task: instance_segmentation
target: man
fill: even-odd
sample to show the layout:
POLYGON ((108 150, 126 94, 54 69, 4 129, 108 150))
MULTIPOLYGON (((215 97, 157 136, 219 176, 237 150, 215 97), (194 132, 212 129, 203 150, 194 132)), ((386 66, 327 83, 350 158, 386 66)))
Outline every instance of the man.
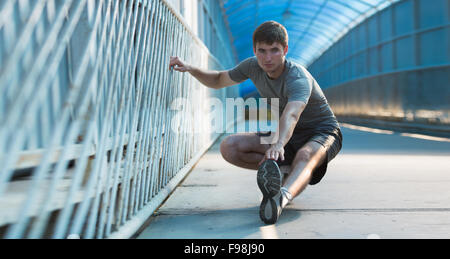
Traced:
POLYGON ((255 31, 253 37, 253 45, 255 57, 249 58, 240 63, 237 67, 228 71, 206 71, 186 64, 176 57, 171 57, 170 67, 181 72, 188 72, 206 86, 216 89, 222 88, 240 83, 250 78, 263 98, 279 98, 281 117, 280 117, 276 143, 270 145, 261 143, 262 133, 242 133, 229 136, 221 143, 220 151, 225 160, 242 168, 258 170, 257 177, 257 183, 263 195, 263 199, 260 206, 260 217, 267 224, 274 224, 278 219, 283 208, 306 188, 308 184, 314 185, 321 181, 326 172, 328 163, 335 157, 342 147, 342 135, 337 121, 322 91, 316 81, 304 67, 286 59, 288 51, 288 35, 286 30, 280 23, 269 21, 260 25, 255 31), (287 170, 287 176, 283 177, 280 166, 287 170))

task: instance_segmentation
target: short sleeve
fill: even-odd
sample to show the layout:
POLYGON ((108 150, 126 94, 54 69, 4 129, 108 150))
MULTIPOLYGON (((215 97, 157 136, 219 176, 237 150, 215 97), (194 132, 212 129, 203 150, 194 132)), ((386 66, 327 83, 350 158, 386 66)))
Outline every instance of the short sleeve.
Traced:
POLYGON ((312 90, 312 82, 306 78, 296 78, 291 80, 287 81, 287 92, 288 102, 297 101, 301 101, 307 104, 311 96, 312 90))
POLYGON ((250 78, 250 74, 251 68, 253 61, 254 58, 249 58, 243 61, 234 68, 228 71, 230 77, 233 81, 238 82, 242 82, 250 78))

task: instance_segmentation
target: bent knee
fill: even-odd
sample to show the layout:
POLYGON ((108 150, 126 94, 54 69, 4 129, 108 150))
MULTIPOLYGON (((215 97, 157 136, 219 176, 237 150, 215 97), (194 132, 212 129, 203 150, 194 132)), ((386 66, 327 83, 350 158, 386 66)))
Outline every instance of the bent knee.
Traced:
POLYGON ((234 136, 228 136, 221 142, 220 147, 220 151, 223 157, 227 160, 232 156, 232 154, 236 148, 237 143, 233 137, 234 136))
POLYGON ((220 146, 220 150, 222 153, 227 151, 232 148, 235 144, 232 138, 230 137, 232 136, 230 136, 226 137, 221 143, 220 146))

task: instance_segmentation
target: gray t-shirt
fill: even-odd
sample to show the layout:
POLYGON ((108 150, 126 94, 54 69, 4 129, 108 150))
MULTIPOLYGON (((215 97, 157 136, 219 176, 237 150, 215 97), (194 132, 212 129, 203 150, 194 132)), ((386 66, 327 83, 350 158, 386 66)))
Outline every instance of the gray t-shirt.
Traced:
POLYGON ((286 66, 282 75, 274 80, 268 77, 267 73, 258 65, 256 57, 252 57, 245 60, 228 72, 232 80, 236 82, 241 82, 247 79, 251 79, 260 94, 262 98, 279 98, 280 110, 280 117, 288 102, 297 101, 301 101, 307 104, 297 124, 296 129, 311 129, 320 130, 326 128, 334 128, 339 127, 337 120, 330 107, 319 85, 310 73, 302 66, 286 59, 286 66))

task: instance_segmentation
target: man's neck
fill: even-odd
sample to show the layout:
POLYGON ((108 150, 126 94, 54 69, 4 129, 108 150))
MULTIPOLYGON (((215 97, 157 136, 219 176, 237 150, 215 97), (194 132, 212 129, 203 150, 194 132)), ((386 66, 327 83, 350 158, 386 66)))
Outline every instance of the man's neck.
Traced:
POLYGON ((273 80, 274 80, 280 77, 283 73, 285 69, 286 65, 286 60, 284 60, 282 64, 279 69, 278 69, 272 73, 267 73, 268 77, 273 80))

